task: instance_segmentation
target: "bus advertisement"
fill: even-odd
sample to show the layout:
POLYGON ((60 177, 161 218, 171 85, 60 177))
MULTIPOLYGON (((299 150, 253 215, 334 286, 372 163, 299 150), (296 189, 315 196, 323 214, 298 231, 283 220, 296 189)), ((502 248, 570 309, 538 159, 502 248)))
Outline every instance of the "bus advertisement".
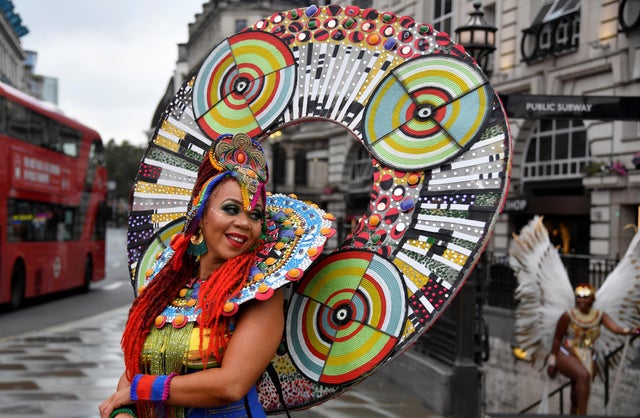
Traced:
POLYGON ((107 173, 104 164, 104 150, 101 138, 97 132, 66 116, 53 105, 40 101, 4 83, 0 83, 0 304, 18 308, 27 299, 46 295, 70 289, 88 290, 91 283, 105 278, 105 245, 107 212, 107 173))

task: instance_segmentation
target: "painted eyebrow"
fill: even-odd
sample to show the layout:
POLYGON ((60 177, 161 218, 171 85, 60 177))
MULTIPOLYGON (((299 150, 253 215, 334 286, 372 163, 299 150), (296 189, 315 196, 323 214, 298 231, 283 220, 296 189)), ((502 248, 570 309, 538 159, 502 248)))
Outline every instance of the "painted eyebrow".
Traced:
MULTIPOLYGON (((235 198, 231 197, 229 197, 222 202, 222 205, 229 203, 234 203, 240 205, 243 209, 244 211, 243 202, 235 198)), ((266 210, 265 209, 262 205, 258 204, 252 209, 254 210, 258 210, 263 212, 266 210)))
POLYGON ((227 198, 221 203, 223 204, 230 203, 234 203, 242 205, 242 201, 238 199, 231 197, 227 198))

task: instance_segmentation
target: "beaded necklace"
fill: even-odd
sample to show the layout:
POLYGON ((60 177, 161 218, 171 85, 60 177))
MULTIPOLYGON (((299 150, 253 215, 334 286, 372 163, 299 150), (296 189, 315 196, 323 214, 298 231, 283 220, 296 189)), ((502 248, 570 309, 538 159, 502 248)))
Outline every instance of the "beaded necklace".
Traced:
POLYGON ((155 322, 156 328, 163 328, 166 324, 170 324, 177 329, 184 327, 189 323, 197 321, 201 311, 198 305, 198 295, 201 283, 205 280, 194 278, 189 281, 174 300, 165 308, 161 314, 156 317, 155 322))
POLYGON ((574 322, 580 326, 585 328, 589 328, 599 324, 601 316, 600 311, 592 309, 586 314, 582 312, 578 309, 570 309, 569 314, 574 322))

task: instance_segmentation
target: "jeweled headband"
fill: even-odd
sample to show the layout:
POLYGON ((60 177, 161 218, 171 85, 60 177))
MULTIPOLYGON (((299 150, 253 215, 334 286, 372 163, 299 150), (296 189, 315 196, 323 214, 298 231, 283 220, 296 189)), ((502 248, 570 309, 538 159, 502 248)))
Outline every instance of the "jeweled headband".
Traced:
POLYGON ((193 234, 200 223, 206 204, 211 193, 220 182, 227 177, 231 177, 237 180, 241 188, 243 204, 246 210, 252 210, 255 206, 266 193, 265 185, 269 176, 265 155, 259 143, 253 140, 247 135, 243 133, 222 135, 212 144, 207 157, 211 164, 219 173, 213 176, 204 183, 197 195, 193 196, 187 215, 185 230, 186 235, 193 234))
POLYGON ((578 285, 575 289, 574 293, 576 297, 583 298, 594 297, 595 299, 595 294, 591 285, 583 284, 582 285, 578 285))

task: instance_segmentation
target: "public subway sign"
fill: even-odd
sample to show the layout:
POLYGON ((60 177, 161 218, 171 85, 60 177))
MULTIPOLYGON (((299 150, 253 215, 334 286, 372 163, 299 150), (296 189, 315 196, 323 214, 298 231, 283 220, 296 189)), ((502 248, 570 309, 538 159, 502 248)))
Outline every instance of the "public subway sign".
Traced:
POLYGON ((504 94, 499 96, 503 103, 508 117, 526 119, 584 119, 607 120, 640 120, 640 97, 634 96, 570 96, 546 95, 504 94))

